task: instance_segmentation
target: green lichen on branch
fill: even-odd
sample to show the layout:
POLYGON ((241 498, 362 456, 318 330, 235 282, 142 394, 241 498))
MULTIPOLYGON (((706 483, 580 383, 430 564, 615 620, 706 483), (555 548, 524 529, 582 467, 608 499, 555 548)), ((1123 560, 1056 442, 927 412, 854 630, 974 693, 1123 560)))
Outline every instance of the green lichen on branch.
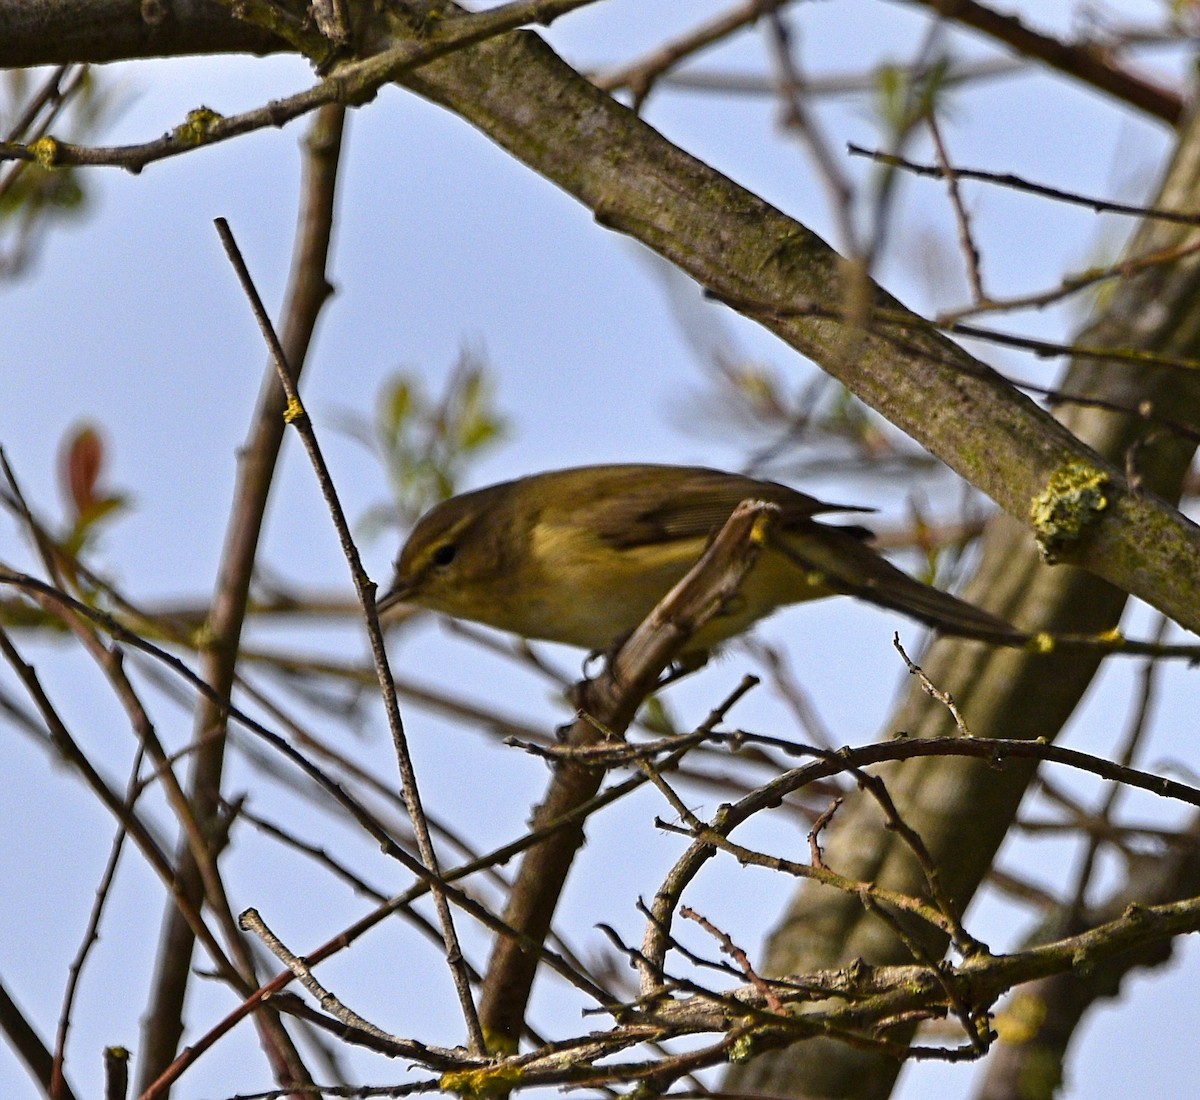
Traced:
POLYGON ((1041 557, 1049 563, 1054 563, 1066 549, 1082 540, 1108 506, 1111 481, 1107 473, 1082 460, 1072 460, 1056 470, 1043 490, 1031 500, 1030 513, 1041 557))
POLYGON ((208 137, 209 131, 214 124, 221 121, 223 116, 214 110, 203 106, 188 112, 184 123, 173 130, 173 136, 185 144, 196 146, 204 144, 208 137))
POLYGON ((442 1090, 462 1097, 481 1098, 505 1095, 522 1082, 523 1074, 519 1066, 500 1064, 477 1069, 447 1072, 439 1079, 439 1086, 442 1090))
POLYGON ((747 1033, 740 1036, 730 1045, 727 1055, 728 1059, 731 1063, 738 1064, 749 1062, 757 1052, 755 1046, 753 1034, 747 1033))
POLYGON ((29 144, 28 149, 37 164, 44 169, 49 169, 55 167, 59 149, 59 144, 57 140, 47 135, 40 138, 29 144))

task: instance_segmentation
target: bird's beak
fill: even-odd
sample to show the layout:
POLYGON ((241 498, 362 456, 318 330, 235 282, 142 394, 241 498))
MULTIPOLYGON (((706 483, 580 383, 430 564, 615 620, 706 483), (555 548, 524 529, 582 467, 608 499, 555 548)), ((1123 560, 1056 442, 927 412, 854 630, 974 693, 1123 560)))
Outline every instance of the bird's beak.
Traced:
POLYGON ((378 597, 376 601, 376 614, 381 615, 398 605, 408 601, 412 591, 412 584, 396 581, 383 595, 378 597))

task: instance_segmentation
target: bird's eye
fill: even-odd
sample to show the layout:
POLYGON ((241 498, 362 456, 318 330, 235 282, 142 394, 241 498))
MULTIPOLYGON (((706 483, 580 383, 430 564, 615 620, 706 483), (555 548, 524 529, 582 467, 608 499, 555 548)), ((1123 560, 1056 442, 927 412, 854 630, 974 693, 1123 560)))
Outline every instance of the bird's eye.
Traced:
POLYGON ((430 559, 433 565, 437 567, 444 567, 448 565, 453 561, 457 554, 458 547, 452 543, 446 543, 436 548, 433 552, 430 559))

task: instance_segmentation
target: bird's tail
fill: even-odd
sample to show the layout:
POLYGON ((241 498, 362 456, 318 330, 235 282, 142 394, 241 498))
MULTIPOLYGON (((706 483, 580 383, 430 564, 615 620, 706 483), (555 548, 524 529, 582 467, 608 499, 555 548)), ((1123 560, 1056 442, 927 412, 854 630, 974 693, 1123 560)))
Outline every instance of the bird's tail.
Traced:
POLYGON ((944 633, 955 634, 1006 644, 1021 644, 1028 636, 997 616, 948 593, 915 579, 893 565, 866 543, 869 533, 862 528, 815 524, 801 535, 792 534, 781 540, 783 552, 803 568, 820 573, 829 588, 902 613, 944 633))

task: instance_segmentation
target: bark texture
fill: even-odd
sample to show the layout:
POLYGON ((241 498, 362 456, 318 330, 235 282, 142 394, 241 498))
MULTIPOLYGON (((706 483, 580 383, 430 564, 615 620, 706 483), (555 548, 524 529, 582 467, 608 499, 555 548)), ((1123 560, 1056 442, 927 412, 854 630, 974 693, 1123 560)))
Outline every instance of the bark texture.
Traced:
MULTIPOLYGON (((938 864, 945 884, 963 908, 975 893, 1012 821, 1033 771, 1027 764, 1010 763, 1003 771, 948 759, 913 761, 885 772, 890 791, 904 819, 919 832, 938 864)), ((952 693, 976 736, 1054 739, 1095 676, 1100 658, 1082 653, 1046 658, 946 639, 935 642, 921 663, 935 684, 952 693)), ((1128 596, 1085 570, 1043 566, 1018 523, 998 515, 985 535, 982 561, 966 592, 968 598, 1030 630, 1093 631, 1116 625, 1128 596)), ((1194 256, 1123 284, 1099 317, 1078 340, 1088 346, 1131 347, 1189 357, 1200 355, 1200 268, 1194 256)), ((878 964, 910 958, 893 936, 854 899, 819 888, 801 888, 769 943, 765 967, 770 974, 800 973, 861 957, 878 964)), ((766 1054, 729 1072, 728 1089, 784 1096, 882 1098, 890 1094, 901 1064, 824 1039, 766 1054)), ((1060 418, 1069 429, 1113 462, 1123 464, 1131 451, 1149 489, 1176 500, 1195 447, 1190 442, 1140 418, 1069 405, 1060 418)), ((872 800, 854 796, 843 806, 826 838, 826 861, 840 873, 908 892, 923 893, 921 873, 903 843, 882 828, 872 800)), ((1148 400, 1176 421, 1200 424, 1200 376, 1185 370, 1146 370, 1117 363, 1090 362, 1071 365, 1060 389, 1133 406, 1148 400)), ((1176 210, 1200 207, 1200 124, 1191 117, 1154 204, 1176 210)), ((914 684, 882 733, 927 737, 955 736, 950 716, 914 684)), ((1192 243, 1197 231, 1149 221, 1129 241, 1128 256, 1192 243)), ((945 947, 926 936, 926 946, 938 955, 945 947)))

